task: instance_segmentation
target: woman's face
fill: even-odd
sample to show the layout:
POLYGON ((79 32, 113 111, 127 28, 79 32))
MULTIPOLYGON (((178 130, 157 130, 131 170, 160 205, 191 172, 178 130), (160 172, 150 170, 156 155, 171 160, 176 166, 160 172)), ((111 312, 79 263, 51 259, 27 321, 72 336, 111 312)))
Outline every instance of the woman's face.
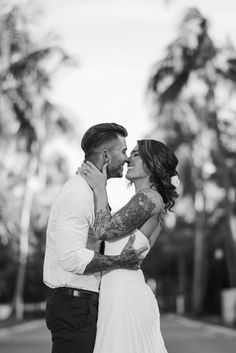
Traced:
POLYGON ((144 163, 139 154, 138 150, 138 146, 136 145, 132 151, 130 156, 127 170, 126 176, 125 176, 128 180, 133 181, 136 179, 141 179, 146 178, 150 175, 144 163))

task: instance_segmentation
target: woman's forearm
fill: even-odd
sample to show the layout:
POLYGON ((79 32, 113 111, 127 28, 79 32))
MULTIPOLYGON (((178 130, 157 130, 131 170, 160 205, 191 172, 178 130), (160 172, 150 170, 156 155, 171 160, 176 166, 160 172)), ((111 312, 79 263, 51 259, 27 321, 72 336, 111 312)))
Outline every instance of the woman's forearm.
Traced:
POLYGON ((123 237, 127 234, 117 235, 117 230, 115 225, 114 227, 111 223, 112 218, 111 211, 110 206, 109 208, 107 193, 106 188, 100 187, 95 190, 94 189, 95 211, 95 220, 94 227, 97 239, 108 240, 113 240, 117 238, 123 237))
POLYGON ((112 216, 111 215, 110 208, 108 202, 107 193, 106 189, 101 187, 101 188, 97 189, 99 188, 94 189, 94 193, 95 211, 95 221, 94 226, 96 237, 99 239, 104 239, 104 233, 106 225, 108 224, 112 216))
POLYGON ((94 190, 94 194, 95 210, 95 214, 96 214, 101 210, 105 209, 106 208, 108 204, 108 200, 106 188, 101 187, 101 188, 98 189, 98 188, 94 190))

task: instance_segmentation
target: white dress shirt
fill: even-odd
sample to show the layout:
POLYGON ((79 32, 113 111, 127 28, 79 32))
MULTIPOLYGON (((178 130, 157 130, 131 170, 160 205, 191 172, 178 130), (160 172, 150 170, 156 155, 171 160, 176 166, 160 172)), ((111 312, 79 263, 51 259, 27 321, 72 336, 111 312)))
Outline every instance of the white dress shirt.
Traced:
POLYGON ((83 274, 86 267, 94 257, 94 252, 86 247, 88 236, 89 227, 93 225, 94 221, 94 196, 92 191, 86 181, 81 176, 77 175, 68 180, 53 205, 50 214, 47 229, 46 247, 44 263, 44 283, 51 288, 64 287, 69 287, 83 289, 98 292, 100 278, 100 274, 83 274))

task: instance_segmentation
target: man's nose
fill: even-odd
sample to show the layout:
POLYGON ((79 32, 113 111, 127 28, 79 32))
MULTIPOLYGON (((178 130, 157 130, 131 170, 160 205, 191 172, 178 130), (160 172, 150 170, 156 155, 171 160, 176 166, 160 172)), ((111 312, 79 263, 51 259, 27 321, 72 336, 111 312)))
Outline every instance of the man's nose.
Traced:
POLYGON ((126 156, 125 161, 128 165, 130 162, 130 157, 126 156))

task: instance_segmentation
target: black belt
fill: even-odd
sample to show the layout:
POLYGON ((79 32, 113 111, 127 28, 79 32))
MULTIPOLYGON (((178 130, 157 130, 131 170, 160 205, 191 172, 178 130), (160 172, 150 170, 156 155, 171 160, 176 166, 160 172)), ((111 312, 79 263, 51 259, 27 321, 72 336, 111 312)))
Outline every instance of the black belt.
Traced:
POLYGON ((53 290, 56 294, 60 294, 73 297, 77 297, 87 299, 87 300, 98 301, 98 297, 99 295, 97 292, 89 291, 81 289, 77 289, 68 287, 58 287, 53 290))

